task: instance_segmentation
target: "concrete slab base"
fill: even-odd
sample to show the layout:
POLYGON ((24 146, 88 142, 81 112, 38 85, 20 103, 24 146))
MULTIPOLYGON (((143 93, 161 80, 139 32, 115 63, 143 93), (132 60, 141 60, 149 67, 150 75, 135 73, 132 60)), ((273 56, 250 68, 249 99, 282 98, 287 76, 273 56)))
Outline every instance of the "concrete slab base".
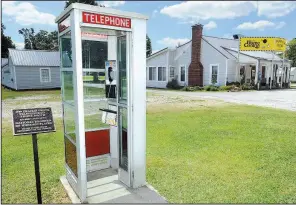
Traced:
MULTIPOLYGON (((130 188, 126 187, 123 183, 118 180, 118 176, 116 170, 105 169, 107 170, 103 170, 89 173, 87 185, 87 202, 90 203, 168 203, 166 199, 158 194, 156 190, 152 186, 148 184, 145 186, 135 189, 130 188)), ((78 197, 71 187, 64 175, 60 179, 72 203, 81 203, 78 197)))

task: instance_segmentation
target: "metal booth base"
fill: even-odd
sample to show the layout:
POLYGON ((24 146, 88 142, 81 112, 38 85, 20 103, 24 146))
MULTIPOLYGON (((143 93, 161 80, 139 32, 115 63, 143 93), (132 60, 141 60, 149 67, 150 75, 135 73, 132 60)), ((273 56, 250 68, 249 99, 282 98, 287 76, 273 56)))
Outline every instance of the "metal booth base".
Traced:
MULTIPOLYGON (((88 173, 87 192, 87 202, 90 203, 168 203, 164 197, 160 196, 157 192, 152 186, 148 184, 142 187, 135 189, 130 188, 126 187, 123 183, 118 180, 118 175, 116 170, 109 168, 111 169, 107 169, 88 173)), ((72 203, 81 203, 78 197, 71 187, 64 175, 60 179, 72 203)))

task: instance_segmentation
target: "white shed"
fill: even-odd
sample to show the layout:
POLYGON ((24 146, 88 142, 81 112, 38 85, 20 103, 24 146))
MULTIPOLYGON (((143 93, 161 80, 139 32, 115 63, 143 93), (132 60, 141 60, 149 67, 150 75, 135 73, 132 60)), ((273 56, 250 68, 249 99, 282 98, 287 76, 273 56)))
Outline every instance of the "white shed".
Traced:
POLYGON ((2 59, 2 85, 15 90, 40 89, 45 89, 60 88, 60 70, 59 66, 60 62, 59 52, 48 51, 32 50, 25 50, 9 49, 9 55, 8 59, 2 59))

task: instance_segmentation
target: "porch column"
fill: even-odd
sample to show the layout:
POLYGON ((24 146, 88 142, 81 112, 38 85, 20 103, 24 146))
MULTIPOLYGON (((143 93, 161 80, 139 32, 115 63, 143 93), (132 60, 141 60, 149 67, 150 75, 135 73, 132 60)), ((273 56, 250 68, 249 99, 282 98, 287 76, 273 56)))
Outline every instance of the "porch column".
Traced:
POLYGON ((270 90, 272 87, 273 73, 273 64, 274 54, 272 51, 272 55, 271 68, 271 78, 269 84, 270 82, 270 90))
POLYGON ((256 70, 255 74, 256 72, 255 77, 255 86, 257 86, 257 90, 259 90, 258 76, 259 72, 259 60, 257 60, 256 66, 256 70))
POLYGON ((281 89, 283 86, 283 82, 285 78, 285 68, 283 64, 283 67, 281 77, 281 89))
POLYGON ((244 84, 248 83, 247 82, 247 74, 246 76, 247 68, 246 70, 247 66, 245 64, 244 66, 244 84))
POLYGON ((270 90, 272 87, 273 73, 273 60, 271 63, 271 70, 270 68, 271 72, 270 79, 269 85, 270 83, 270 90))
POLYGON ((287 67, 288 71, 288 88, 290 88, 290 75, 291 69, 291 65, 290 63, 287 67))
POLYGON ((285 52, 283 52, 283 64, 281 78, 281 89, 283 85, 283 81, 285 74, 285 61, 284 63, 285 59, 285 52))

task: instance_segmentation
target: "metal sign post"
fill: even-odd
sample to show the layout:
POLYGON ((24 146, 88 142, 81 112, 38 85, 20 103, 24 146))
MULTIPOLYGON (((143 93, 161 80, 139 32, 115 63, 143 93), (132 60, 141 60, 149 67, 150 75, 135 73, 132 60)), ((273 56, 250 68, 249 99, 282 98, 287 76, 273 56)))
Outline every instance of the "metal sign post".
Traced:
POLYGON ((37 134, 32 134, 32 142, 33 146, 34 160, 35 172, 36 186, 37 198, 38 204, 42 204, 41 186, 40 181, 40 175, 39 162, 38 151, 37 134))
POLYGON ((40 178, 39 159, 38 152, 37 133, 43 133, 54 132, 55 128, 53 120, 51 108, 32 108, 30 109, 23 109, 13 110, 13 133, 16 137, 16 135, 28 135, 32 134, 33 153, 34 157, 35 176, 36 180, 36 186, 37 198, 38 204, 42 204, 42 200, 41 187, 40 178))

